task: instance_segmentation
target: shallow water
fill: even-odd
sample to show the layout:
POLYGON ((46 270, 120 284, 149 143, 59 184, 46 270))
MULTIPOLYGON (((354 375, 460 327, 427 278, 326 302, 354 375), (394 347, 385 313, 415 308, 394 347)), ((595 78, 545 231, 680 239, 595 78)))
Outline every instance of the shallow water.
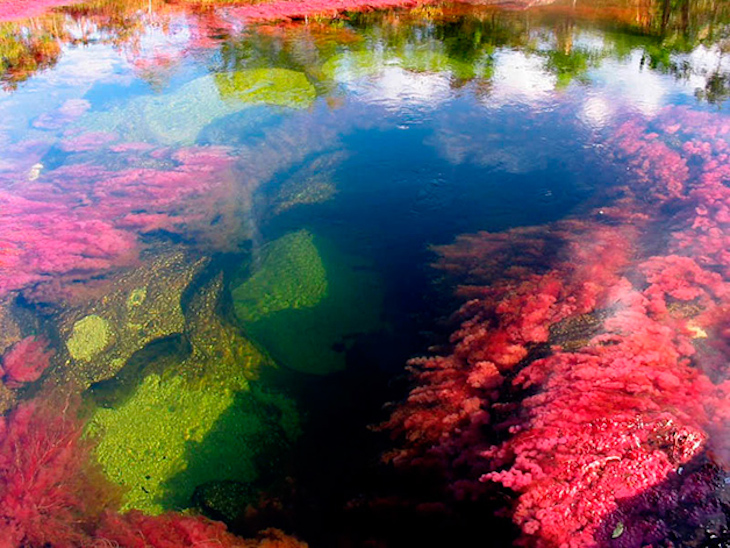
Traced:
MULTIPOLYGON (((407 359, 430 352, 448 353, 449 335, 465 317, 449 317, 467 298, 486 298, 468 287, 495 284, 526 265, 542 276, 564 255, 547 243, 537 252, 513 232, 511 251, 442 248, 460 235, 539 226, 553 237, 587 249, 604 235, 559 224, 566 219, 590 219, 635 235, 621 271, 635 286, 645 258, 683 252, 724 281, 726 264, 714 255, 726 230, 722 195, 705 204, 700 182, 716 176, 724 186, 730 85, 730 10, 723 2, 616 2, 563 2, 527 11, 448 3, 280 23, 247 23, 233 8, 152 2, 91 2, 0 25, 0 332, 4 384, 0 397, 9 432, 22 421, 16 409, 40 409, 35 427, 0 446, 17 464, 0 470, 5 477, 20 477, 50 420, 41 401, 72 401, 82 411, 74 434, 97 467, 93 481, 107 496, 106 507, 157 513, 194 509, 244 535, 275 525, 315 546, 381 546, 444 545, 493 527, 495 545, 510 545, 521 533, 529 544, 541 544, 528 524, 490 516, 510 496, 505 488, 464 503, 443 483, 477 480, 487 469, 456 463, 445 482, 419 470, 380 464, 380 456, 403 443, 368 428, 385 420, 413 385, 405 370, 407 359), (696 206, 717 222, 703 234, 688 234, 676 252, 669 243, 696 206), (479 270, 498 255, 499 273, 479 270)), ((707 330, 714 353, 699 349, 693 368, 725 357, 724 294, 715 280, 711 297, 672 290, 672 298, 715 315, 683 329, 707 330)), ((23 537, 23 507, 4 498, 4 517, 19 546, 63 545, 65 529, 23 537)), ((628 547, 656 540, 623 534, 630 518, 606 516, 595 518, 628 547)), ((75 497, 57 494, 70 465, 52 457, 58 506, 68 508, 75 497)), ((555 338, 524 343, 539 358, 555 338)), ((72 509, 92 525, 99 512, 72 509)), ((31 482, 21 488, 39 495, 46 488, 31 482)), ((715 405, 708 421, 725 424, 715 405)), ((591 261, 576 252, 563 261, 591 261)), ((711 379, 722 388, 723 367, 711 379)), ((583 311, 603 318, 600 306, 583 311)), ((724 425, 709 435, 724 439, 724 425)))

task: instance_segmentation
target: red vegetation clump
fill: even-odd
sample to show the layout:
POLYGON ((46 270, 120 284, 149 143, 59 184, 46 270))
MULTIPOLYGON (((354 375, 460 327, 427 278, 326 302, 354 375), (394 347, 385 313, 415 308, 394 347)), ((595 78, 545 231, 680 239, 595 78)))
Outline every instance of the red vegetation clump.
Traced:
MULTIPOLYGON (((178 233, 183 230, 194 237, 224 210, 234 190, 235 180, 232 171, 235 161, 229 150, 221 147, 191 147, 179 149, 136 147, 126 144, 112 147, 119 169, 114 170, 89 162, 72 163, 40 175, 37 180, 24 181, 22 186, 14 185, 13 191, 0 191, 0 247, 3 251, 0 263, 0 295, 51 280, 80 279, 114 268, 134 264, 139 252, 138 234, 156 231, 178 233), (137 167, 143 154, 148 162, 156 167, 137 167)), ((97 137, 80 136, 72 141, 76 147, 91 146, 97 137)))
POLYGON ((207 546, 239 548, 306 548, 307 544, 287 535, 276 529, 267 529, 261 532, 257 539, 244 540, 228 532, 224 524, 198 516, 188 516, 175 513, 169 513, 157 516, 149 516, 137 511, 132 511, 123 515, 111 513, 107 514, 96 534, 97 542, 103 539, 104 542, 129 548, 173 548, 207 546))
POLYGON ((398 7, 413 7, 418 5, 431 3, 427 0, 276 0, 271 2, 262 2, 232 7, 226 10, 228 14, 238 20, 249 21, 263 21, 301 19, 317 15, 328 16, 333 16, 345 11, 362 11, 398 7))
POLYGON ((71 4, 76 0, 3 0, 0 4, 0 21, 9 21, 39 16, 49 9, 55 7, 71 4))
POLYGON ((241 548, 306 548, 306 544, 273 529, 262 531, 258 538, 250 540, 242 539, 228 532, 223 524, 198 516, 169 513, 158 516, 148 516, 136 511, 123 514, 114 511, 118 493, 106 480, 91 456, 92 441, 83 437, 83 423, 78 414, 79 398, 70 396, 63 398, 46 394, 20 404, 0 422, 0 548, 41 548, 47 546, 62 548, 77 548, 89 546, 123 546, 127 548, 178 548, 207 546, 241 548))
POLYGON ((698 546, 702 535, 722 531, 722 503, 728 462, 730 330, 730 285, 727 195, 730 119, 674 108, 652 120, 630 120, 618 128, 611 141, 615 157, 631 168, 623 189, 626 199, 583 220, 562 221, 548 226, 460 237, 454 244, 438 248, 439 266, 460 282, 458 293, 468 300, 456 315, 462 322, 447 354, 411 362, 415 387, 385 425, 406 441, 388 456, 396 465, 435 468, 457 497, 482 497, 499 483, 513 495, 508 511, 522 532, 520 544, 534 546, 604 546, 637 547, 684 538, 698 546))
POLYGON ((49 366, 53 351, 47 350, 48 342, 30 335, 16 343, 2 355, 2 376, 5 384, 11 388, 16 388, 25 383, 36 381, 49 366))
POLYGON ((0 431, 0 545, 4 548, 55 546, 62 548, 88 545, 90 527, 97 518, 104 496, 93 468, 84 465, 89 454, 87 445, 81 438, 82 434, 74 400, 40 399, 22 403, 3 419, 0 431))

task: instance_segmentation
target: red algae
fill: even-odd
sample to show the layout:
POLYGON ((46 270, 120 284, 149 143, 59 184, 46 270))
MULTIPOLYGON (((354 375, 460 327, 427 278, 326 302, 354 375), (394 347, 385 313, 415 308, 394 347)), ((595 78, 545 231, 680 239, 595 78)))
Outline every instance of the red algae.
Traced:
POLYGON ((29 18, 39 16, 51 8, 79 3, 78 0, 0 0, 0 21, 9 21, 29 18))
POLYGON ((231 7, 226 10, 227 14, 239 20, 250 21, 265 21, 295 19, 302 19, 306 17, 318 15, 325 16, 333 16, 345 11, 362 11, 398 7, 415 7, 419 5, 432 3, 427 0, 279 0, 271 2, 262 2, 254 4, 231 7))
POLYGON ((485 233, 460 237, 454 244, 437 248, 440 267, 461 282, 458 293, 468 300, 456 315, 463 320, 448 354, 411 361, 411 370, 416 386, 385 424, 406 442, 387 456, 398 466, 427 468, 440 473, 456 498, 483 497, 499 483, 514 494, 509 513, 522 532, 520 544, 532 546, 605 546, 638 547, 713 531, 729 451, 727 435, 730 424, 730 346, 726 342, 730 304, 727 197, 729 119, 674 107, 651 119, 631 119, 618 128, 609 142, 615 157, 629 168, 621 201, 613 207, 594 211, 591 217, 495 234, 485 233), (670 204, 674 211, 672 230, 648 254, 645 235, 664 230, 663 210, 670 204))
POLYGON ((43 339, 39 339, 33 336, 29 336, 14 344, 2 357, 2 365, 3 379, 9 388, 16 388, 25 383, 36 381, 49 366, 53 351, 47 350, 48 342, 43 339))
POLYGON ((181 548, 199 546, 254 548, 306 548, 306 544, 275 529, 264 530, 254 539, 242 539, 228 532, 224 524, 198 516, 171 512, 158 516, 148 516, 136 511, 121 514, 114 510, 118 501, 117 488, 109 484, 91 457, 93 442, 83 437, 83 421, 79 413, 80 399, 74 396, 59 397, 46 394, 20 404, 0 422, 0 548, 52 546, 62 548, 76 548, 82 546, 124 546, 128 548, 181 548))

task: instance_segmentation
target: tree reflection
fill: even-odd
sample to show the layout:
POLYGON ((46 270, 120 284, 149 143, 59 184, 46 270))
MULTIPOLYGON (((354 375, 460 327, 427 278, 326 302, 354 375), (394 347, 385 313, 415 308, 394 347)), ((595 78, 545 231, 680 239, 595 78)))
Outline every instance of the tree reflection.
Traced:
POLYGON ((42 18, 0 25, 0 78, 9 89, 58 60, 64 44, 109 43, 123 52, 139 76, 160 90, 185 54, 203 49, 216 53, 209 67, 213 73, 277 67, 303 73, 319 94, 336 104, 338 79, 332 70, 344 58, 349 66, 354 62, 359 75, 375 74, 387 63, 412 73, 446 73, 453 88, 472 82, 487 94, 494 74, 495 53, 506 48, 539 59, 545 72, 553 77, 557 90, 589 81, 591 71, 608 59, 622 60, 639 51, 642 67, 672 75, 680 79, 705 78, 696 98, 720 105, 728 96, 728 69, 723 57, 730 34, 730 4, 717 0, 567 0, 525 11, 503 11, 492 6, 442 2, 413 9, 353 13, 343 17, 319 17, 282 24, 262 24, 246 27, 216 8, 228 2, 168 3, 161 0, 135 0, 128 2, 97 0, 90 3, 63 8, 42 18), (720 60, 713 68, 699 66, 689 55, 701 46, 720 60), (151 32, 172 38, 166 43, 149 46, 151 32), (179 39, 181 27, 187 30, 184 44, 179 39))

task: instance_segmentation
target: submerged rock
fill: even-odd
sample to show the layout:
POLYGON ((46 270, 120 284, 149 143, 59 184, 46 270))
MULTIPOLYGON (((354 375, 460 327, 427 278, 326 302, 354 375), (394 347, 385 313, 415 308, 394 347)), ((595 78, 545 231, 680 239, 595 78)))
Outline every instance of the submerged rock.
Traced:
POLYGON ((372 267, 360 258, 344 254, 327 241, 304 230, 288 234, 264 247, 258 266, 254 266, 250 277, 232 290, 235 313, 250 336, 267 350, 277 363, 302 372, 313 374, 328 374, 345 368, 347 351, 352 347, 359 336, 382 328, 381 317, 383 296, 379 278, 375 275, 372 267))
POLYGON ((181 296, 193 279, 207 263, 207 259, 196 259, 179 250, 173 250, 159 255, 143 266, 122 274, 103 286, 103 296, 80 305, 71 306, 62 312, 59 319, 59 334, 65 345, 66 366, 60 374, 67 381, 75 381, 84 386, 112 377, 122 368, 132 355, 153 341, 181 333, 185 330, 185 320, 181 304, 181 296))
POLYGON ((236 313, 243 322, 254 322, 266 316, 282 310, 307 308, 315 306, 327 296, 328 286, 327 277, 322 260, 314 243, 312 234, 305 230, 300 230, 286 235, 263 248, 253 273, 247 280, 233 290, 236 313))
POLYGON ((236 100, 250 104, 263 104, 283 106, 293 108, 305 108, 311 105, 316 97, 316 90, 304 73, 282 68, 256 68, 216 74, 216 83, 222 97, 236 100))
MULTIPOLYGON (((185 84, 178 89, 166 94, 140 96, 104 111, 89 111, 76 124, 76 128, 88 132, 103 132, 119 136, 123 142, 155 142, 171 145, 190 145, 196 141, 201 130, 216 120, 241 111, 255 105, 273 105, 294 108, 305 108, 313 102, 316 96, 315 89, 303 73, 284 69, 261 68, 203 76, 185 84)), ((252 111, 253 120, 258 121, 262 116, 261 112, 252 111)))
POLYGON ((123 503, 123 509, 138 509, 155 515, 169 509, 190 506, 196 486, 215 481, 234 481, 247 484, 257 480, 259 458, 269 459, 270 454, 289 449, 289 444, 298 434, 298 420, 292 403, 281 396, 243 389, 238 391, 245 379, 232 379, 233 388, 208 377, 192 382, 181 375, 151 374, 146 376, 128 400, 115 408, 98 408, 87 426, 87 434, 98 438, 96 456, 108 478, 127 489, 123 503))
POLYGON ((337 191, 335 181, 335 172, 346 156, 342 150, 323 154, 297 169, 282 182, 272 200, 272 213, 276 215, 299 205, 322 203, 333 198, 337 191))
MULTIPOLYGON (((239 327, 226 320, 221 310, 224 285, 223 276, 219 273, 203 284, 201 288, 194 293, 186 307, 186 322, 184 334, 190 348, 190 354, 184 361, 181 369, 195 374, 199 374, 218 379, 230 386, 233 379, 252 379, 257 377, 259 368, 266 359, 252 342, 245 338, 239 327)), ((239 388, 246 386, 243 381, 239 388)))

